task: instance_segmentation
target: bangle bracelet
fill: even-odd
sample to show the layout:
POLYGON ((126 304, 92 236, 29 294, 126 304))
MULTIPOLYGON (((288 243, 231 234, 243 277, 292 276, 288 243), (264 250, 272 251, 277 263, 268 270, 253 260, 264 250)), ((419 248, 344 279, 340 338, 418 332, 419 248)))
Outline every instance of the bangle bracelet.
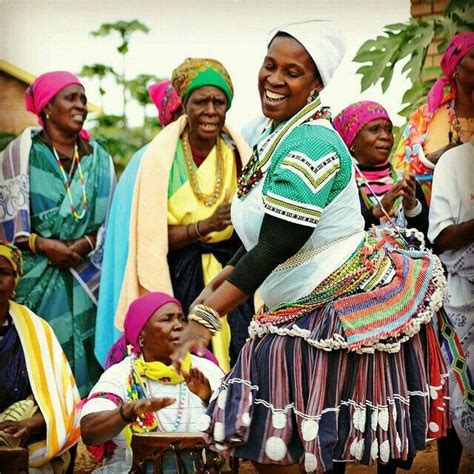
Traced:
POLYGON ((36 242, 38 235, 35 233, 31 233, 28 238, 28 245, 31 252, 32 254, 37 253, 36 242))
POLYGON ((209 307, 205 306, 201 304, 199 304, 194 307, 193 312, 189 316, 188 320, 194 321, 202 325, 208 329, 212 334, 216 334, 221 327, 220 320, 220 316, 216 311, 209 307))
POLYGON ((95 248, 95 246, 94 246, 92 241, 89 236, 85 235, 83 236, 85 240, 86 240, 89 245, 91 249, 92 252, 95 248))
POLYGON ((199 239, 205 236, 201 233, 199 229, 199 225, 201 221, 198 221, 194 223, 194 228, 195 232, 199 239))
POLYGON ((190 228, 192 225, 193 224, 189 224, 186 226, 186 230, 187 236, 193 243, 199 241, 199 238, 197 238, 197 239, 192 236, 190 232, 190 228))
POLYGON ((136 418, 134 414, 133 413, 131 418, 127 418, 124 413, 123 409, 125 404, 123 403, 122 403, 119 408, 119 414, 123 421, 127 422, 125 423, 130 423, 134 421, 135 417, 136 418))

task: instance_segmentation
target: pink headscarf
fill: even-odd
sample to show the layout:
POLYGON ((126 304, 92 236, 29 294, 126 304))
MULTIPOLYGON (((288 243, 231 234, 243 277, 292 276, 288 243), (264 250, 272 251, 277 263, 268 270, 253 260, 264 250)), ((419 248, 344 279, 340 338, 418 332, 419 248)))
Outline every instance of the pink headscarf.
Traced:
POLYGON ((456 67, 463 58, 474 46, 474 32, 465 32, 458 34, 452 38, 441 60, 440 66, 445 75, 440 79, 436 81, 428 94, 427 103, 428 101, 428 112, 433 113, 442 104, 444 88, 450 86, 453 93, 456 94, 455 83, 453 77, 456 67))
POLYGON ((386 109, 376 102, 370 101, 360 101, 348 106, 339 113, 333 120, 333 126, 340 135, 348 148, 351 147, 357 135, 362 128, 373 120, 384 119, 392 123, 390 118, 386 109))
MULTIPOLYGON (((68 86, 75 84, 83 86, 79 79, 74 75, 67 71, 52 71, 38 76, 32 84, 25 90, 25 98, 26 110, 37 115, 39 124, 43 127, 45 126, 41 117, 41 112, 46 105, 63 89, 68 86)), ((90 134, 84 129, 79 134, 86 140, 90 140, 90 134)))
POLYGON ((166 80, 159 83, 152 84, 148 88, 149 96, 156 106, 158 110, 158 119, 163 128, 173 121, 173 114, 178 110, 182 103, 181 99, 174 89, 170 80, 166 80))

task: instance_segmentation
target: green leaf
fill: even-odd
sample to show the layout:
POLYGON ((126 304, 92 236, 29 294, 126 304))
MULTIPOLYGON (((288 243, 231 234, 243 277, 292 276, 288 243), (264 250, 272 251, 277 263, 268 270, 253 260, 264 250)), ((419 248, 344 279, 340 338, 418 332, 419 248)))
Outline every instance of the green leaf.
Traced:
POLYGON ((394 31, 401 31, 407 27, 407 23, 394 23, 396 24, 392 24, 384 26, 384 29, 394 31))

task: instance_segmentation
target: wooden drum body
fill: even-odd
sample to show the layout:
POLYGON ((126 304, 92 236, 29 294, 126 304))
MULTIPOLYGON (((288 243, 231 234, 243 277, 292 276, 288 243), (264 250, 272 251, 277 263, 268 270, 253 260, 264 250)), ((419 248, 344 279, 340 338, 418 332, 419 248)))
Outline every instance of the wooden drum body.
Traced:
POLYGON ((157 474, 167 474, 176 473, 180 474, 201 473, 219 473, 226 459, 207 449, 207 445, 198 433, 167 433, 153 432, 155 433, 133 434, 131 446, 133 454, 133 464, 130 473, 157 474))

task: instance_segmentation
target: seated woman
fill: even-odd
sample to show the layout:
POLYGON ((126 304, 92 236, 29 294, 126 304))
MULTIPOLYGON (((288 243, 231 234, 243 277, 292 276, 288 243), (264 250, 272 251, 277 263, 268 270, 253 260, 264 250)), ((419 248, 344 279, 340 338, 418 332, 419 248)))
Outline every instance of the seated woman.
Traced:
POLYGON ((81 418, 81 427, 82 437, 86 445, 97 445, 112 440, 114 444, 123 449, 130 444, 131 434, 155 431, 170 432, 199 432, 198 424, 213 391, 219 387, 223 373, 213 362, 187 353, 183 367, 183 375, 177 373, 171 365, 170 357, 175 349, 178 338, 186 323, 180 303, 174 298, 164 293, 152 292, 137 299, 130 305, 124 324, 124 338, 133 348, 133 355, 127 357, 122 361, 108 368, 93 389, 82 409, 81 418))
MULTIPOLYGON (((191 304, 204 288, 218 273, 240 247, 240 242, 233 230, 230 217, 230 199, 237 191, 237 175, 250 154, 250 149, 239 134, 233 131, 225 122, 233 97, 233 85, 228 73, 222 64, 212 59, 188 58, 173 71, 172 83, 183 103, 185 114, 164 128, 147 147, 138 166, 138 173, 128 197, 131 202, 130 207, 129 232, 125 237, 127 257, 124 274, 113 282, 115 288, 107 290, 109 294, 119 295, 116 302, 111 300, 113 310, 102 310, 102 295, 99 307, 95 349, 98 360, 103 361, 114 340, 114 328, 122 330, 124 316, 130 303, 144 293, 155 291, 174 293, 186 314, 191 304)), ((247 329, 253 313, 251 301, 233 308, 220 331, 212 338, 212 350, 223 370, 227 371, 235 360, 248 335, 247 329)), ((108 225, 107 240, 116 233, 116 227, 123 229, 123 220, 117 219, 116 226, 108 225)), ((101 288, 110 285, 110 280, 102 279, 101 288)))
POLYGON ((361 101, 350 105, 341 111, 333 120, 334 126, 351 152, 356 170, 356 179, 366 231, 374 224, 385 226, 392 218, 399 227, 414 227, 426 235, 428 228, 428 210, 422 190, 412 173, 401 175, 397 174, 389 161, 389 156, 393 146, 392 122, 387 112, 380 104, 370 101, 361 101))
POLYGON ((0 447, 11 447, 26 446, 29 452, 29 465, 33 468, 46 468, 49 463, 56 473, 65 472, 71 459, 67 450, 77 442, 80 436, 75 407, 79 400, 79 395, 73 375, 61 347, 48 323, 33 313, 26 307, 11 301, 15 288, 19 281, 23 263, 20 251, 14 246, 4 241, 0 241, 0 447))

